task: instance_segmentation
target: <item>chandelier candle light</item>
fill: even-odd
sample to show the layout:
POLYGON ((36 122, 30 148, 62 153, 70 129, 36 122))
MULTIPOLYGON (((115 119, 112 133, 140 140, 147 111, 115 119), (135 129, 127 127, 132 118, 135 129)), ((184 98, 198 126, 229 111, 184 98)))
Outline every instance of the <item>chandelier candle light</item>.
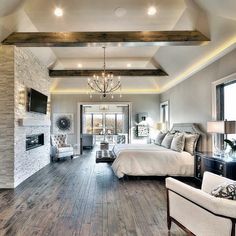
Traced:
MULTIPOLYGON (((100 95, 101 93, 104 98, 108 95, 110 94, 112 99, 114 98, 114 92, 120 89, 121 92, 121 78, 120 76, 116 77, 114 77, 112 73, 108 73, 106 70, 105 52, 106 48, 107 47, 103 47, 104 53, 104 60, 103 71, 101 75, 100 76, 95 74, 94 73, 93 78, 88 78, 88 85, 90 89, 89 95, 90 93, 90 98, 92 98, 92 94, 99 93, 100 95)), ((121 98, 121 93, 120 96, 121 98)))

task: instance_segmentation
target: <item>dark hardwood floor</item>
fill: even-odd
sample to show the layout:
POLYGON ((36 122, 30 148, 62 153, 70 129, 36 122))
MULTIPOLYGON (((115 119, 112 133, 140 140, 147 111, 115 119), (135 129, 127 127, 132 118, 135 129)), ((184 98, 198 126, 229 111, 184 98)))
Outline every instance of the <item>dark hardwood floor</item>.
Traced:
POLYGON ((173 224, 171 233, 168 233, 166 222, 166 195, 163 178, 143 178, 139 179, 135 178, 127 178, 123 180, 118 180, 108 164, 95 164, 95 150, 91 153, 88 151, 82 156, 72 160, 69 158, 65 161, 51 164, 35 174, 14 190, 0 190, 0 235, 27 236, 41 235, 45 236, 50 235, 60 236, 81 235, 89 236, 90 235, 107 235, 111 236, 120 235, 142 235, 147 236, 156 235, 178 235, 178 236, 186 234, 173 224))

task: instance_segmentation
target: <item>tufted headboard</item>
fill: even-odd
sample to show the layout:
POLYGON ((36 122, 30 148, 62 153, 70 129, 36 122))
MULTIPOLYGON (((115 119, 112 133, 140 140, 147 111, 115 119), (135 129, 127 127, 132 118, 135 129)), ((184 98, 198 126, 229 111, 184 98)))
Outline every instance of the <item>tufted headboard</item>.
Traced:
POLYGON ((171 132, 181 132, 192 133, 196 133, 200 135, 197 146, 196 151, 206 151, 207 149, 207 137, 206 133, 202 131, 199 127, 199 125, 195 123, 175 123, 170 131, 171 132))

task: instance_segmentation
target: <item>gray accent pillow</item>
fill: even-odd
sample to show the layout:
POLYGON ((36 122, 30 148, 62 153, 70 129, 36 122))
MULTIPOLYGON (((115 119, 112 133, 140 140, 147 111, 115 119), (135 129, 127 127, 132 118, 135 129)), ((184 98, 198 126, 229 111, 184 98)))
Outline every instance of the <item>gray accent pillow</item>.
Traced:
POLYGON ((173 138, 173 139, 171 143, 171 147, 170 148, 175 151, 180 152, 182 152, 184 148, 185 144, 185 134, 183 133, 176 133, 173 138))
POLYGON ((216 197, 221 198, 232 200, 236 200, 236 182, 228 182, 224 183, 220 185, 211 191, 211 195, 216 197))
POLYGON ((155 142, 155 144, 160 145, 161 145, 161 144, 163 140, 166 135, 166 133, 164 133, 160 132, 157 136, 155 142))
POLYGON ((185 144, 184 149, 185 151, 191 153, 189 154, 194 155, 194 152, 196 148, 197 142, 199 138, 199 134, 185 133, 185 144))
POLYGON ((174 134, 168 133, 167 133, 164 138, 161 144, 161 146, 162 146, 169 149, 171 145, 172 139, 173 141, 174 134))

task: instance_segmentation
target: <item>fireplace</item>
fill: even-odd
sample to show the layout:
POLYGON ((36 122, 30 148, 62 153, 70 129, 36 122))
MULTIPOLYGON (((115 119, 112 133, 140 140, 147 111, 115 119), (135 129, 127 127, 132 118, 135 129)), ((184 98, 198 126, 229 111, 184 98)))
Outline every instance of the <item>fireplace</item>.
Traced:
POLYGON ((43 134, 31 135, 26 136, 26 150, 28 150, 36 148, 44 145, 44 134, 42 133, 43 134))

